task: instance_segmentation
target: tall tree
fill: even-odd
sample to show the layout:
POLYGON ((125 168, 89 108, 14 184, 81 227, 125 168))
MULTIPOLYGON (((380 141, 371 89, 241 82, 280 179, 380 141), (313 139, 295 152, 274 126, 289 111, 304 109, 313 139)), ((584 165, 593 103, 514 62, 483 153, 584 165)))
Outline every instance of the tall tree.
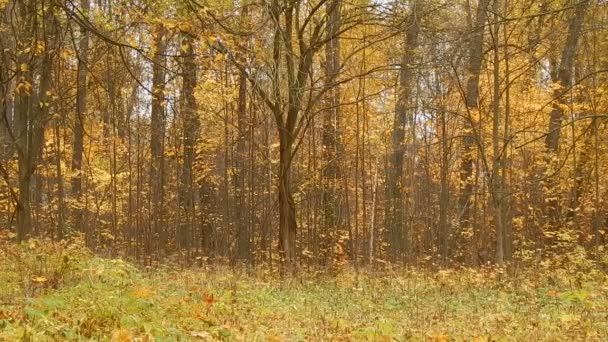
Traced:
POLYGON ((327 33, 328 39, 325 48, 325 70, 327 91, 325 95, 325 111, 323 119, 323 125, 322 140, 324 159, 326 163, 323 169, 324 182, 323 197, 323 209, 324 233, 326 237, 323 250, 327 254, 326 261, 331 261, 331 253, 327 253, 333 249, 338 228, 342 225, 340 209, 340 193, 339 178, 341 174, 341 166, 340 162, 341 154, 340 109, 340 87, 334 83, 340 71, 340 44, 339 35, 341 16, 341 0, 331 0, 326 3, 326 11, 328 15, 327 33))
POLYGON ((548 167, 545 173, 546 181, 546 201, 547 203, 545 215, 550 225, 554 227, 559 221, 560 214, 559 209, 559 197, 555 190, 559 168, 558 154, 562 125, 565 112, 564 108, 568 106, 568 102, 566 94, 570 92, 573 80, 573 70, 582 28, 584 22, 585 14, 589 5, 590 1, 586 0, 583 0, 574 2, 574 11, 569 21, 568 30, 565 44, 562 50, 559 64, 555 66, 556 72, 552 72, 552 81, 554 85, 552 109, 549 117, 548 130, 545 141, 545 145, 547 152, 547 163, 548 167))
POLYGON ((19 240, 27 239, 32 231, 31 190, 32 176, 37 168, 44 143, 44 131, 51 105, 52 66, 56 49, 56 27, 53 4, 46 6, 35 1, 28 1, 15 4, 18 20, 12 24, 22 24, 16 47, 23 47, 24 51, 15 51, 17 58, 17 75, 18 79, 15 91, 15 129, 14 136, 18 159, 18 184, 19 194, 17 204, 17 233, 19 240), (44 53, 35 53, 40 50, 36 38, 40 38, 44 53), (40 29, 37 24, 39 20, 45 23, 44 28, 40 29))
POLYGON ((493 57, 493 72, 492 76, 493 86, 492 113, 492 135, 493 161, 491 177, 492 195, 492 201, 494 206, 493 217, 494 223, 496 230, 496 262, 502 265, 505 261, 505 231, 504 212, 503 175, 502 171, 504 155, 503 155, 504 147, 502 143, 504 137, 500 137, 501 115, 500 99, 501 101, 500 76, 499 37, 500 29, 500 24, 499 20, 500 8, 499 9, 500 1, 494 0, 493 10, 495 22, 492 29, 493 57))
MULTIPOLYGON (((71 168, 72 172, 71 187, 72 198, 77 202, 74 206, 73 213, 73 224, 76 229, 83 229, 83 210, 79 202, 82 200, 83 161, 84 145, 85 125, 87 106, 87 84, 89 45, 89 32, 85 27, 79 26, 79 34, 77 71, 76 90, 76 107, 74 125, 73 146, 71 168)), ((90 0, 81 0, 80 4, 82 13, 88 16, 90 8, 90 0)))
POLYGON ((194 92, 197 82, 197 66, 194 51, 193 40, 188 34, 184 34, 181 44, 181 51, 183 60, 182 67, 182 121, 183 125, 182 129, 183 135, 183 162, 181 166, 181 171, 179 192, 180 218, 180 226, 177 239, 181 248, 190 248, 192 244, 192 239, 194 231, 195 207, 195 194, 193 168, 196 150, 196 144, 200 126, 198 118, 196 97, 194 92))
POLYGON ((468 40, 467 81, 464 95, 465 105, 468 113, 463 135, 461 158, 460 183, 459 208, 459 223, 460 225, 456 240, 460 242, 458 248, 464 247, 462 236, 470 234, 473 229, 471 219, 471 213, 474 185, 474 150, 476 138, 474 132, 474 123, 472 117, 476 115, 479 110, 479 83, 483 57, 483 50, 485 26, 490 0, 479 0, 477 7, 474 23, 471 29, 471 34, 468 40))
MULTIPOLYGON (((251 236, 251 228, 248 223, 248 214, 246 208, 246 178, 247 140, 251 123, 248 116, 247 103, 248 90, 246 74, 244 70, 240 70, 238 78, 237 120, 238 133, 236 147, 235 172, 235 203, 236 201, 235 213, 236 227, 237 259, 244 262, 249 261, 251 257, 251 248, 250 244, 251 236)), ((248 19, 248 9, 247 5, 243 5, 241 9, 241 25, 245 26, 248 19)), ((247 38, 243 43, 243 48, 247 49, 247 38)), ((247 171, 251 173, 252 169, 247 171)))
POLYGON ((165 248, 166 238, 167 238, 164 223, 164 144, 165 132, 165 114, 166 58, 165 53, 167 45, 167 31, 161 23, 155 25, 153 33, 154 43, 153 49, 154 53, 152 60, 152 97, 150 123, 150 154, 151 158, 149 179, 150 199, 150 222, 151 232, 155 242, 154 248, 160 252, 165 248))
POLYGON ((279 141, 279 154, 277 178, 278 184, 279 238, 278 244, 281 259, 285 270, 294 270, 297 262, 296 251, 296 235, 298 228, 292 180, 292 168, 301 136, 307 129, 313 108, 326 91, 327 87, 316 88, 314 83, 310 85, 314 58, 328 41, 327 21, 318 19, 318 10, 329 0, 323 0, 312 8, 308 8, 302 1, 292 1, 272 0, 266 11, 271 23, 271 48, 270 58, 263 63, 270 80, 269 89, 265 88, 254 74, 235 58, 232 52, 227 46, 220 44, 219 50, 228 55, 241 72, 244 72, 255 93, 260 97, 273 116, 278 131, 279 141))
POLYGON ((400 67, 396 107, 392 129, 391 148, 389 159, 389 167, 387 171, 387 185, 386 227, 388 231, 392 258, 398 261, 407 250, 407 234, 404 213, 405 180, 404 175, 404 156, 406 148, 405 138, 406 128, 413 124, 413 110, 411 110, 412 82, 415 76, 416 50, 419 44, 420 22, 417 2, 413 2, 411 11, 406 22, 404 42, 404 49, 400 67))

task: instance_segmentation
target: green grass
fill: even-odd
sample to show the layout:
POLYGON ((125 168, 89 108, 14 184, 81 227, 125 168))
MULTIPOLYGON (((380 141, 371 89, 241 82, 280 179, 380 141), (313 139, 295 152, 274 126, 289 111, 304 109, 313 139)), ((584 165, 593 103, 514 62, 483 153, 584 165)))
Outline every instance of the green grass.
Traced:
POLYGON ((254 276, 221 268, 213 270, 199 269, 176 271, 166 267, 152 271, 143 271, 121 260, 109 260, 93 256, 78 245, 65 245, 33 241, 19 246, 0 243, 0 341, 130 341, 136 337, 140 341, 214 341, 569 341, 599 341, 608 339, 608 276, 592 268, 558 269, 551 267, 508 275, 495 270, 385 273, 372 275, 363 271, 358 275, 346 268, 333 277, 307 274, 299 278, 280 279, 261 270, 254 276))

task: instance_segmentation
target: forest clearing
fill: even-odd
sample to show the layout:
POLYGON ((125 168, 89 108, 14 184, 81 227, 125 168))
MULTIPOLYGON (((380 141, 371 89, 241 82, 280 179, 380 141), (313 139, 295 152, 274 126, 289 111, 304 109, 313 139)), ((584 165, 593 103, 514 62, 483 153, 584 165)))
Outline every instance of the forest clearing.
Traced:
POLYGON ((141 271, 122 260, 95 257, 80 244, 62 245, 38 240, 19 246, 2 246, 0 268, 0 341, 269 341, 548 341, 605 341, 608 336, 608 276, 579 259, 571 268, 561 268, 548 264, 520 273, 507 274, 501 269, 468 269, 434 272, 387 270, 373 272, 346 267, 331 274, 306 273, 297 277, 283 278, 265 268, 247 273, 224 267, 208 267, 179 270, 179 266, 141 271))
POLYGON ((608 0, 0 0, 0 341, 178 341, 183 340, 284 341, 608 341, 608 0))

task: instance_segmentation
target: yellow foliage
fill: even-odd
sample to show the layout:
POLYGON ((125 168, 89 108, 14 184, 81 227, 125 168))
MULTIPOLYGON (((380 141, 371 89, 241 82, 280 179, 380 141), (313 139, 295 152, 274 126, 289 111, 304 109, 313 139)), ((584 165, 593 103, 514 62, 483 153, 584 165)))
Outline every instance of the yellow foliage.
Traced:
POLYGON ((119 329, 115 331, 114 331, 111 338, 111 342, 132 342, 133 340, 133 335, 129 330, 125 329, 119 329))

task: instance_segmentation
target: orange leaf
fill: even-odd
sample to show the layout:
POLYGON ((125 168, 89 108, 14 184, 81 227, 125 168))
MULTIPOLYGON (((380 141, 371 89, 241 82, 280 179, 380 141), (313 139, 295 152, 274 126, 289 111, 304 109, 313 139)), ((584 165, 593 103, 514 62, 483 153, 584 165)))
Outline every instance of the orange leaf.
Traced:
POLYGON ((204 299, 205 303, 209 306, 213 305, 214 301, 215 301, 214 296, 213 294, 209 294, 205 293, 204 295, 204 299))

